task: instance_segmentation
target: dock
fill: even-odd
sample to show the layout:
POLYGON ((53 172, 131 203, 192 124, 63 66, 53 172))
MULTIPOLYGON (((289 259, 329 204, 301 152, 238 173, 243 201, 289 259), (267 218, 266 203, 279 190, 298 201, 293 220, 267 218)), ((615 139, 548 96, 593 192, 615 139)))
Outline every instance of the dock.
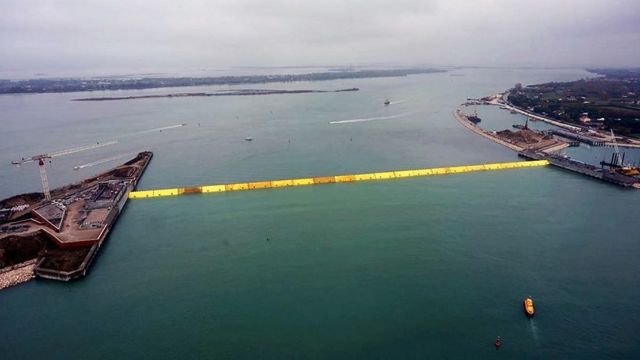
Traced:
POLYGON ((640 189, 640 179, 631 176, 627 176, 588 164, 566 157, 560 155, 550 154, 534 151, 523 151, 518 153, 519 156, 528 159, 537 161, 544 160, 548 161, 550 165, 566 170, 603 181, 626 188, 631 188, 640 189))
POLYGON ((603 139, 592 136, 587 135, 578 133, 574 131, 570 131, 561 129, 552 129, 551 132, 555 135, 565 138, 578 141, 593 146, 604 146, 607 144, 603 139))

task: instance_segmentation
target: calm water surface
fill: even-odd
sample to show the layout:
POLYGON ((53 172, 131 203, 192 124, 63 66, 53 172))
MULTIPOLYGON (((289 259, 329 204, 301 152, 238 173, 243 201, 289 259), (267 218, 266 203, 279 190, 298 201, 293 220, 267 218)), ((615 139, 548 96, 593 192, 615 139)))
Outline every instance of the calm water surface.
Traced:
MULTIPOLYGON (((67 284, 38 280, 0 292, 0 354, 6 359, 61 358, 320 358, 509 358, 602 359, 631 358, 639 354, 640 278, 637 218, 640 192, 627 191, 551 168, 542 168, 452 176, 134 201, 130 202, 86 279, 67 284), (520 302, 529 294, 536 302, 537 318, 526 320, 520 302), (491 343, 500 334, 505 342, 497 354, 491 343)), ((265 89, 334 89, 360 87, 360 92, 216 98, 167 98, 113 102, 71 102, 70 98, 106 95, 166 93, 171 89, 107 93, 0 96, 0 198, 40 189, 36 166, 12 167, 8 162, 23 156, 118 138, 119 144, 55 159, 48 169, 52 187, 87 177, 116 165, 114 161, 73 171, 73 167, 150 148, 156 154, 140 184, 140 189, 517 160, 515 153, 463 129, 451 116, 454 109, 468 97, 481 97, 521 83, 570 80, 590 76, 582 70, 499 70, 461 69, 457 76, 434 74, 397 78, 261 85, 265 89), (383 117, 392 119, 330 125, 332 121, 383 117), (159 132, 138 132, 183 123, 188 126, 159 132)), ((505 128, 524 119, 493 107, 480 107, 483 127, 505 128)), ((599 161, 610 149, 569 149, 570 154, 586 161, 599 161)), ((174 89, 181 92, 213 90, 217 87, 174 89)), ((639 160, 638 152, 627 153, 631 161, 639 160)))

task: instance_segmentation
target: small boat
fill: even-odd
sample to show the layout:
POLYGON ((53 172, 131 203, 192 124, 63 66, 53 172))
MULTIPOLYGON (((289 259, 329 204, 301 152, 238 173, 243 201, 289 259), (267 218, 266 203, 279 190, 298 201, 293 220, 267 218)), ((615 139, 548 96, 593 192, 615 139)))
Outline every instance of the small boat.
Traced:
POLYGON ((535 312, 534 307, 533 301, 530 297, 526 297, 523 303, 524 307, 524 310, 526 314, 529 318, 533 317, 535 312))
POLYGON ((384 105, 386 106, 390 105, 391 102, 387 99, 386 101, 385 99, 384 105))
POLYGON ((499 349, 500 348, 502 344, 502 340, 500 336, 498 336, 495 341, 494 346, 495 344, 496 349, 499 349))
POLYGON ((252 141, 253 140, 252 137, 247 137, 243 140, 248 141, 252 141))

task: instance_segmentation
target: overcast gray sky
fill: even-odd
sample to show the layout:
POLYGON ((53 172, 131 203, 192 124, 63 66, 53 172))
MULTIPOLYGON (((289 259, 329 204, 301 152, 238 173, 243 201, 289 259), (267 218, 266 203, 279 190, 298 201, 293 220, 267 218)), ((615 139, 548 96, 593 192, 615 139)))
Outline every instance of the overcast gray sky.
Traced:
POLYGON ((176 71, 195 68, 224 68, 236 66, 340 65, 345 64, 415 64, 499 66, 508 65, 545 66, 638 66, 640 57, 640 0, 480 0, 476 1, 446 0, 210 0, 170 0, 0 0, 0 74, 102 74, 110 72, 176 71))

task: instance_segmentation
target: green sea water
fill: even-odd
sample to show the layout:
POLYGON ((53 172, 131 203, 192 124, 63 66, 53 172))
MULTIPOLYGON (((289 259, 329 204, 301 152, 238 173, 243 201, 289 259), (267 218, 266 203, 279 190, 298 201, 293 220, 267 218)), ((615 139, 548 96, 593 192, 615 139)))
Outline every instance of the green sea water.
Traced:
MULTIPOLYGON (((130 201, 85 280, 67 283, 37 280, 0 292, 0 352, 2 359, 70 358, 265 358, 346 358, 503 358, 604 359, 633 358, 639 353, 640 283, 638 225, 640 192, 627 191, 552 168, 538 168, 437 177, 130 201), (538 314, 531 321, 524 316, 521 303, 525 296, 533 296, 538 314), (492 343, 499 334, 505 342, 498 352, 492 343)), ((116 145, 54 159, 48 170, 52 187, 85 178, 118 164, 118 160, 73 171, 73 167, 150 148, 155 155, 138 188, 144 189, 518 160, 514 153, 463 128, 452 117, 453 110, 468 97, 486 96, 520 83, 570 80, 591 76, 582 70, 464 69, 449 73, 393 78, 261 85, 265 89, 334 89, 358 87, 360 92, 215 98, 168 98, 112 102, 71 102, 73 97, 213 90, 219 88, 165 89, 109 93, 0 96, 0 198, 40 189, 36 166, 12 167, 9 162, 23 156, 117 138, 116 145), (139 132, 184 123, 188 126, 163 131, 139 132), (372 118, 388 119, 332 124, 328 122, 372 118)), ((484 127, 506 128, 523 118, 495 108, 480 107, 484 127)), ((609 148, 570 148, 570 155, 589 161, 608 155, 609 148)), ((630 161, 640 160, 639 152, 628 151, 630 161)))

